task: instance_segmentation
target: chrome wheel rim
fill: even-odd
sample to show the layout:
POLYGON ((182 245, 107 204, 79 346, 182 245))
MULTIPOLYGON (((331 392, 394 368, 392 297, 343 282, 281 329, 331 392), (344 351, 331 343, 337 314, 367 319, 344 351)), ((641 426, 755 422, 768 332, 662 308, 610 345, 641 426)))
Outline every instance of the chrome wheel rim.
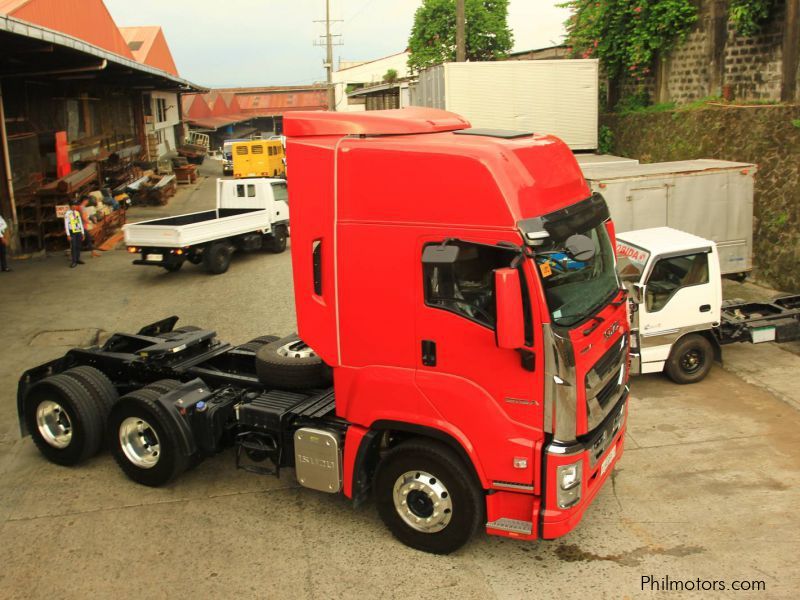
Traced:
POLYGON ((61 405, 53 401, 45 400, 38 405, 36 412, 36 419, 38 431, 46 443, 58 449, 64 449, 70 444, 72 436, 72 426, 70 418, 68 414, 61 405))
POLYGON ((129 461, 138 467, 146 469, 154 467, 160 459, 160 441, 157 434, 151 425, 143 419, 138 417, 128 417, 121 424, 119 430, 119 441, 123 452, 129 461))
POLYGON ((393 488, 393 499, 395 508, 398 514, 405 523, 413 529, 425 533, 436 533, 446 528, 452 517, 452 500, 449 492, 440 480, 433 475, 423 471, 410 471, 398 476, 393 488))
POLYGON ((281 356, 289 358, 310 358, 316 356, 315 352, 306 344, 301 340, 295 340, 278 348, 277 353, 281 356))

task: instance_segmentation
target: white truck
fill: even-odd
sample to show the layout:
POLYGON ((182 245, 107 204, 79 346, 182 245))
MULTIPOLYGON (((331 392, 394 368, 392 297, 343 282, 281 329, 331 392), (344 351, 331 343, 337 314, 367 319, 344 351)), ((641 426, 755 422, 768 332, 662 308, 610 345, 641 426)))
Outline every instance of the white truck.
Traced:
POLYGON ((276 253, 285 251, 289 230, 289 212, 287 186, 284 179, 253 178, 233 180, 217 179, 217 209, 198 212, 124 225, 125 242, 129 253, 141 255, 133 264, 159 266, 171 272, 178 271, 185 261, 203 265, 208 272, 216 274, 226 273, 235 250, 252 251, 266 248, 276 253))
POLYGON ((656 227, 617 234, 617 255, 619 275, 629 292, 629 316, 631 320, 631 374, 664 372, 676 383, 692 383, 702 380, 708 373, 714 360, 722 361, 722 345, 738 342, 786 342, 800 339, 800 295, 785 296, 766 303, 737 300, 723 301, 719 254, 716 242, 668 227, 656 227))

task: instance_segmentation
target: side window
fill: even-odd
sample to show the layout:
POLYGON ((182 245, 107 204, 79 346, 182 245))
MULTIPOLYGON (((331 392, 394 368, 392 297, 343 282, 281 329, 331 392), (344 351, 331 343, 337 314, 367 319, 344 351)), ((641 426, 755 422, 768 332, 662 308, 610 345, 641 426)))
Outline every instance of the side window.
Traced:
POLYGON ((256 189, 254 184, 248 184, 247 187, 247 197, 252 198, 256 197, 256 189))
POLYGON ((241 145, 237 146, 235 151, 237 155, 246 155, 248 154, 248 150, 247 146, 246 146, 241 145))
POLYGON ((648 278, 646 286, 646 308, 648 312, 656 312, 662 309, 679 289, 686 287, 708 283, 709 279, 708 260, 707 252, 668 258, 658 260, 648 278))
POLYGON ((277 201, 284 201, 288 202, 288 192, 286 183, 282 182, 278 182, 276 183, 272 183, 272 188, 274 199, 277 201))
POLYGON ((263 154, 264 149, 262 145, 253 145, 252 148, 252 154, 263 154))
POLYGON ((236 189, 236 193, 237 197, 242 198, 246 197, 245 196, 245 185, 243 184, 237 184, 236 189))
POLYGON ((491 328, 496 325, 496 314, 494 284, 494 269, 508 267, 517 254, 515 252, 492 246, 462 242, 450 242, 459 247, 458 257, 454 265, 423 265, 425 303, 429 306, 446 310, 491 328))

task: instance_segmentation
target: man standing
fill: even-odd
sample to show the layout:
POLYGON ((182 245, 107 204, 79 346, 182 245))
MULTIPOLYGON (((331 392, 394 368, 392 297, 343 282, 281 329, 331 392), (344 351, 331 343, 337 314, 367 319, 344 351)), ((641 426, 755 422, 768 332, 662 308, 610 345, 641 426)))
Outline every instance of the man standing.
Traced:
POLYGON ((7 249, 8 241, 6 235, 8 228, 7 223, 1 215, 0 217, 0 271, 4 272, 8 272, 12 270, 7 265, 7 249))
POLYGON ((64 219, 66 232, 71 248, 71 263, 70 268, 74 268, 79 264, 86 264, 80 258, 81 247, 83 242, 84 230, 81 214, 79 208, 80 201, 73 199, 70 202, 70 208, 66 213, 64 219))

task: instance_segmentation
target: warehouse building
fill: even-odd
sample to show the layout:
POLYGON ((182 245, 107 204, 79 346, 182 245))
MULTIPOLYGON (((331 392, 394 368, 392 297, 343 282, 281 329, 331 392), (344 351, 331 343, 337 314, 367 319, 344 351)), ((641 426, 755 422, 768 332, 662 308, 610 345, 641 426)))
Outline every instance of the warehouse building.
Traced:
POLYGON ((69 3, 53 0, 0 0, 0 176, 0 211, 12 228, 12 246, 23 252, 62 248, 65 242, 56 214, 57 207, 89 185, 123 188, 136 171, 175 147, 183 139, 179 94, 203 90, 179 77, 160 28, 136 28, 120 31, 101 0, 84 0, 79 12, 69 3))

